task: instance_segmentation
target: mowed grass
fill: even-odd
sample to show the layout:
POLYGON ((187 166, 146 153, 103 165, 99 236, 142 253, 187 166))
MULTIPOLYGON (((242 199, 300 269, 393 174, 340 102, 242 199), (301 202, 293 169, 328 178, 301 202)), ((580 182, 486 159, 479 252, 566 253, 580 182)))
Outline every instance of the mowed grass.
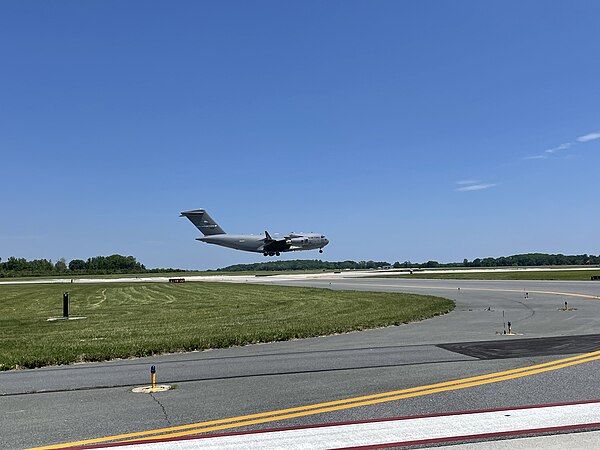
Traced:
POLYGON ((182 284, 152 283, 114 283, 51 285, 0 285, 0 370, 144 356, 162 353, 226 347, 254 343, 286 340, 394 325, 420 320, 449 312, 455 307, 453 301, 436 297, 409 294, 338 291, 322 289, 198 282, 182 284), (62 316, 62 296, 65 290, 69 290, 71 301, 70 316, 86 316, 84 320, 57 321, 49 322, 48 317, 62 316))
MULTIPOLYGON (((424 274, 418 273, 398 275, 382 276, 380 278, 408 278, 431 279, 453 279, 476 280, 557 280, 590 281, 592 276, 600 276, 600 269, 598 270, 551 270, 529 271, 499 272, 479 272, 457 273, 444 273, 424 274)), ((600 280, 598 284, 600 288, 600 280)))

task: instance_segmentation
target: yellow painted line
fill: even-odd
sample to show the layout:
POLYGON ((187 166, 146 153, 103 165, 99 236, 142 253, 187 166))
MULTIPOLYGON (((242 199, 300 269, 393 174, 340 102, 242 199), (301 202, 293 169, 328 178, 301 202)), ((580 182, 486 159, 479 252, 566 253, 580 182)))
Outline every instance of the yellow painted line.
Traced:
MULTIPOLYGON (((525 373, 510 375, 476 382, 459 384, 442 388, 432 389, 366 401, 353 403, 346 405, 333 406, 314 410, 304 411, 271 417, 227 424, 218 426, 208 427, 180 432, 161 435, 160 438, 169 438, 180 437, 246 426, 312 415, 371 405, 432 394, 499 382, 559 369, 575 365, 600 359, 600 355, 583 360, 559 365, 555 367, 549 367, 536 370, 525 373)), ((158 438, 155 436, 136 439, 130 439, 130 441, 144 441, 158 438)))
POLYGON ((593 352, 526 367, 429 385, 394 391, 333 401, 273 411, 172 427, 118 435, 40 447, 35 450, 62 448, 72 446, 79 446, 114 441, 124 442, 179 437, 215 431, 312 415, 409 398, 493 383, 551 371, 600 359, 600 351, 593 352))
POLYGON ((600 296, 595 296, 586 294, 570 293, 561 292, 541 291, 530 291, 530 292, 542 294, 555 295, 559 295, 584 298, 596 299, 600 299, 600 296))
POLYGON ((596 296, 587 294, 569 293, 565 292, 545 291, 529 290, 507 289, 484 288, 470 287, 429 286, 401 285, 395 286, 388 284, 368 284, 368 285, 356 283, 343 283, 342 286, 379 287, 383 287, 388 288, 392 287, 413 289, 434 290, 442 290, 463 291, 480 291, 497 292, 522 293, 526 292, 530 293, 550 295, 558 295, 594 299, 600 299, 600 296, 596 296))

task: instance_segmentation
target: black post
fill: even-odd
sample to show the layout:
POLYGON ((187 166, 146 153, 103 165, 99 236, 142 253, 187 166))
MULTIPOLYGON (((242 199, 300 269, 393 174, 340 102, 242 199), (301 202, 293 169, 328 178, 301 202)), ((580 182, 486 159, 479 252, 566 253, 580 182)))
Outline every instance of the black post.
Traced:
POLYGON ((63 295, 63 316, 64 318, 68 318, 69 316, 69 294, 68 292, 64 292, 63 295))

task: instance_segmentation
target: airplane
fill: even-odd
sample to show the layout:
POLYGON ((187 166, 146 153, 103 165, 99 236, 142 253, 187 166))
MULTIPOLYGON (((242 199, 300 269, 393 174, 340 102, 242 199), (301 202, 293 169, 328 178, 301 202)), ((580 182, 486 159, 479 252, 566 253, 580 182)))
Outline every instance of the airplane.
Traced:
POLYGON ((227 234, 210 216, 204 209, 196 209, 198 210, 185 211, 180 213, 180 217, 186 217, 203 233, 204 237, 196 238, 196 240, 239 250, 261 253, 265 256, 279 256, 283 252, 319 249, 320 254, 324 251, 321 249, 327 245, 329 241, 324 235, 313 233, 292 233, 281 238, 277 237, 272 237, 266 230, 264 235, 239 235, 227 234))

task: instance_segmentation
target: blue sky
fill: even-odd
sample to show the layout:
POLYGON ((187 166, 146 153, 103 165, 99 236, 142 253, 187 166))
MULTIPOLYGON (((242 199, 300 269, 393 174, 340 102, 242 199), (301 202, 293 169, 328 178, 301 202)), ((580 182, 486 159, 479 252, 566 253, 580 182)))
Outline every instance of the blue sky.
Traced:
POLYGON ((0 218, 0 257, 70 259, 117 253, 134 256, 148 267, 215 268, 236 263, 263 261, 265 257, 195 242, 199 232, 178 212, 205 207, 227 232, 264 232, 315 231, 325 233, 331 242, 322 256, 315 252, 288 254, 282 258, 321 258, 331 260, 448 261, 531 252, 598 254, 600 138, 600 60, 598 56, 600 4, 596 2, 498 1, 326 1, 282 2, 22 1, 4 1, 0 18, 0 177, 4 193, 0 218))

